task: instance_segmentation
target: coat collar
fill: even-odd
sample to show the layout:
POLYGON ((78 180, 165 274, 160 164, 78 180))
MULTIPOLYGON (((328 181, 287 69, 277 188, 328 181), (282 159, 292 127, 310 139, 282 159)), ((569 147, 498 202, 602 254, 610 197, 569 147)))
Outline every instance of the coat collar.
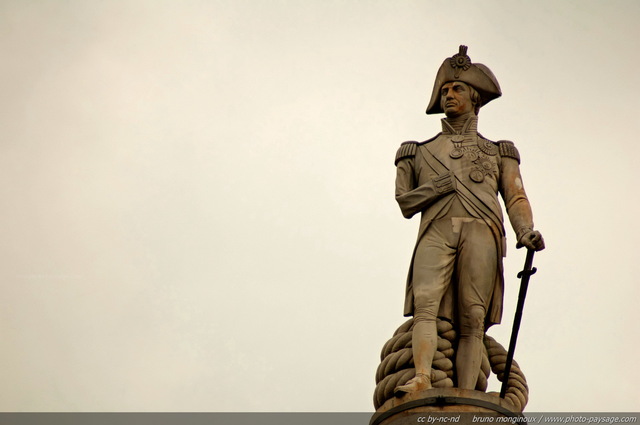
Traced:
POLYGON ((468 134, 477 134, 477 123, 478 119, 476 115, 471 115, 467 120, 462 123, 448 120, 446 117, 441 120, 442 128, 442 133, 446 135, 452 135, 459 134, 463 135, 468 134))

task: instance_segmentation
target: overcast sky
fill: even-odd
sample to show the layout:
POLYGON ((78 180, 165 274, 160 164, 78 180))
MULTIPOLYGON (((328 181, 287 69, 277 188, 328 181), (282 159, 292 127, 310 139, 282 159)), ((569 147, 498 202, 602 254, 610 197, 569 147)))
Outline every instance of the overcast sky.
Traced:
MULTIPOLYGON (((488 138, 514 140, 522 157, 521 173, 547 248, 537 256, 516 354, 531 388, 529 411, 640 411, 640 354, 638 253, 640 204, 638 194, 640 61, 638 52, 640 1, 332 1, 4 0, 0 1, 1 113, 0 189, 3 218, 0 248, 0 411, 371 411, 380 350, 403 319, 404 286, 419 219, 404 220, 394 199, 394 155, 401 141, 429 139, 440 130, 439 116, 424 115, 438 66, 464 43, 472 60, 489 66, 505 93, 480 111, 479 131, 488 138)), ((515 249, 513 230, 509 229, 504 322, 488 332, 507 347, 525 251, 515 249)), ((494 375, 489 389, 500 389, 494 375)))

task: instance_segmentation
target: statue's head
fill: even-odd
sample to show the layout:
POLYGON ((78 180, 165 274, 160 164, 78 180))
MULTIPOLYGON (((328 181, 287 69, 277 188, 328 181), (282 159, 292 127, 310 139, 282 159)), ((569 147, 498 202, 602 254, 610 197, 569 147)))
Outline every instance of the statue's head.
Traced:
POLYGON ((447 112, 446 105, 446 93, 455 94, 450 91, 456 89, 460 96, 466 97, 465 91, 473 105, 472 109, 477 115, 481 106, 501 96, 501 89, 495 76, 484 64, 472 63, 467 53, 467 46, 461 46, 458 53, 444 61, 437 73, 431 98, 426 113, 431 114, 443 113, 454 116, 461 115, 454 111, 447 112))
POLYGON ((465 115, 471 112, 477 115, 481 106, 481 99, 479 93, 471 86, 461 81, 451 81, 443 84, 440 90, 440 106, 448 118, 452 118, 465 115))

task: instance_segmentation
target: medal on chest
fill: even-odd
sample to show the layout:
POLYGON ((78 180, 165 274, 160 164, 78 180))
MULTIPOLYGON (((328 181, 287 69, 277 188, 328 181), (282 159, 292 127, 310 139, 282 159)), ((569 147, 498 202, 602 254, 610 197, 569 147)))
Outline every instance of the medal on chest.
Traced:
POLYGON ((476 137, 475 140, 469 140, 465 141, 464 135, 452 135, 451 140, 453 146, 449 154, 451 158, 456 160, 464 158, 473 164, 472 169, 469 174, 469 178, 474 182, 479 183, 483 182, 486 176, 493 173, 496 165, 495 160, 498 150, 496 146, 490 141, 476 137))

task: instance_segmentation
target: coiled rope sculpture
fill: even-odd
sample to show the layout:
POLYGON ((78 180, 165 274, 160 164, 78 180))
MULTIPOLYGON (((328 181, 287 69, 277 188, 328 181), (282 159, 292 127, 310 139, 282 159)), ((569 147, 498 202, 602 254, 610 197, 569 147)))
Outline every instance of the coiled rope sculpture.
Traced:
MULTIPOLYGON (((381 361, 376 373, 376 388, 374 394, 374 405, 377 409, 394 396, 393 390, 397 385, 402 385, 415 376, 415 371, 412 350, 412 335, 413 319, 409 319, 396 330, 392 338, 388 340, 382 348, 381 361)), ((438 337, 438 347, 433 360, 431 374, 431 380, 433 388, 441 388, 454 387, 454 372, 455 352, 457 341, 455 329, 450 322, 438 319, 437 323, 438 337)), ((476 385, 476 391, 486 391, 491 371, 496 375, 499 381, 503 382, 507 353, 502 345, 489 336, 485 334, 484 339, 484 348, 481 366, 476 385)), ((505 398, 522 412, 527 403, 529 392, 525 377, 518 365, 514 359, 512 366, 505 398)))

